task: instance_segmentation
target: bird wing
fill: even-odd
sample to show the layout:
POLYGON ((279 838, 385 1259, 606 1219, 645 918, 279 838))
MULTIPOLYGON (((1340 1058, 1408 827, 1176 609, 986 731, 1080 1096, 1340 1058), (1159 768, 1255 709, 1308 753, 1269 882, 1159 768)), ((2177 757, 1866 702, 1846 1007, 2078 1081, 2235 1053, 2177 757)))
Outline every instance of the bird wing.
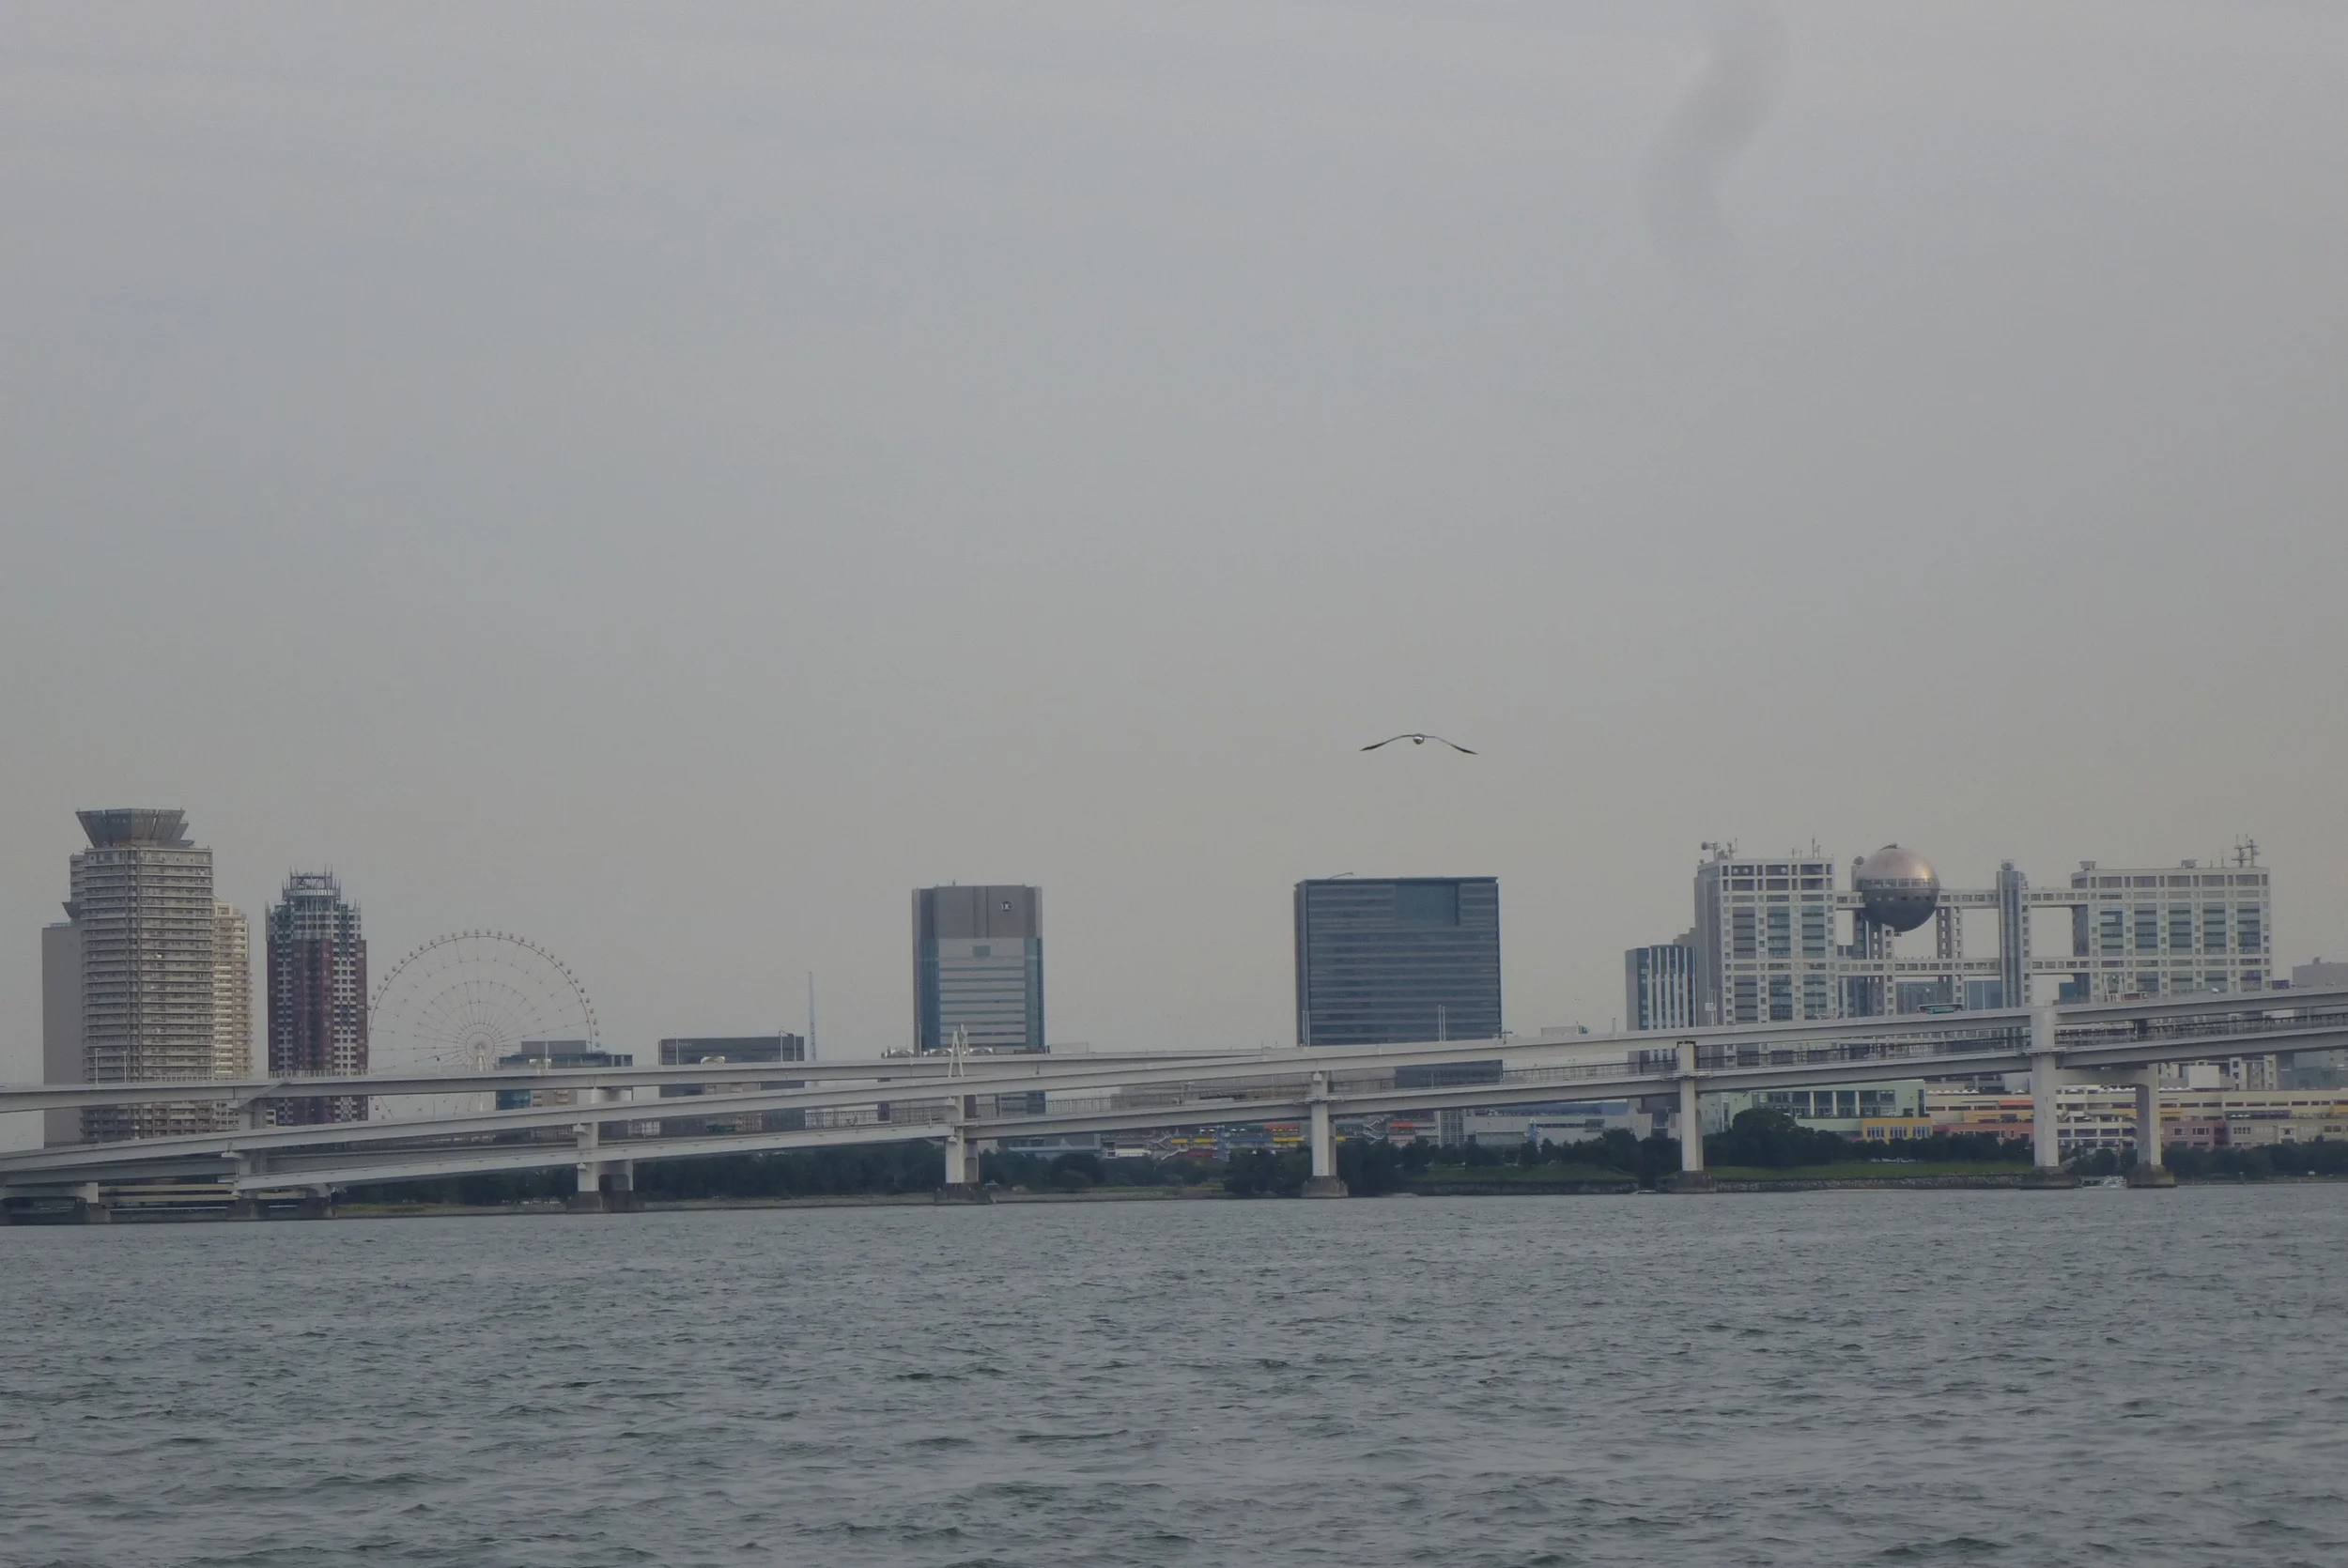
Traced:
POLYGON ((1458 745, 1439 736, 1434 736, 1433 739, 1442 740, 1444 744, 1463 754, 1472 755, 1477 755, 1477 751, 1458 745))
POLYGON ((1363 751, 1372 751, 1398 740, 1408 738, 1408 735, 1396 735, 1366 746, 1359 748, 1363 751))

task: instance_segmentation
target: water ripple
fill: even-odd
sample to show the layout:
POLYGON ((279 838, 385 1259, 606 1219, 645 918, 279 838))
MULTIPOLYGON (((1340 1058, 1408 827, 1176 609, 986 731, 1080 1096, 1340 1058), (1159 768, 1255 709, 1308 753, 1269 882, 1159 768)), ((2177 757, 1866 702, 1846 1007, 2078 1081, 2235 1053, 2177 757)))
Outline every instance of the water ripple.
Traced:
POLYGON ((1440 1564, 1454 1568, 1664 1564, 2336 1564, 2348 1559, 2348 1396, 2333 1368, 2348 1331, 2348 1187, 2126 1193, 1848 1193, 1679 1200, 1602 1198, 717 1211, 627 1217, 0 1230, 0 1561, 12 1568, 708 1566, 1440 1564))

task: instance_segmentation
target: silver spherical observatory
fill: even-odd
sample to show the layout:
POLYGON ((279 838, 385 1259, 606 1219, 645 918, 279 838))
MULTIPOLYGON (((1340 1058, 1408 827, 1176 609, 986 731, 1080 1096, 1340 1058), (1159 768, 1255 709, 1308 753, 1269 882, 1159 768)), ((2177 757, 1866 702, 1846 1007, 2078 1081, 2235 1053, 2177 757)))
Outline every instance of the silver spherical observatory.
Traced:
POLYGON ((1861 896, 1868 917, 1896 932, 1912 931, 1931 918, 1937 906, 1939 884, 1936 871, 1921 854, 1892 843, 1861 859, 1853 869, 1853 887, 1861 896))

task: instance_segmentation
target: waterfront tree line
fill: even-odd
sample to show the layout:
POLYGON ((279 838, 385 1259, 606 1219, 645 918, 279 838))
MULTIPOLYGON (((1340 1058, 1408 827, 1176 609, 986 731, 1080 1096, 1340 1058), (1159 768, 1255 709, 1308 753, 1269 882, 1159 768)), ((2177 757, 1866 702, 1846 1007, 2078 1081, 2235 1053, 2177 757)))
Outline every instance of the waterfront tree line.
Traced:
MULTIPOLYGON (((2163 1163, 2182 1181, 2263 1181, 2280 1177, 2309 1176, 2348 1176, 2348 1140, 2320 1138, 2307 1142, 2208 1149, 2171 1144, 2163 1148, 2163 1163)), ((2082 1176, 2122 1175, 2137 1164, 2136 1150, 2104 1148, 2072 1161, 2072 1168, 2082 1176)))
MULTIPOLYGON (((1424 1188, 1503 1182, 1538 1188, 1628 1179, 1652 1189, 1680 1169, 1678 1140, 1614 1130, 1590 1139, 1502 1146, 1343 1139, 1336 1147, 1337 1173, 1354 1195, 1377 1196, 1424 1188)), ((654 1202, 919 1195, 938 1188, 941 1158, 934 1144, 903 1144, 724 1155, 645 1163, 636 1169, 636 1191, 654 1202)), ((999 1189, 1077 1194, 1100 1189, 1187 1188, 1243 1197, 1297 1196, 1310 1174, 1309 1154, 1300 1146, 1237 1150, 1228 1157, 1116 1158, 1081 1150, 1050 1155, 1001 1149, 981 1155, 981 1180, 999 1189)), ((1757 1108, 1740 1112, 1726 1130, 1706 1136, 1707 1168, 1779 1171, 1845 1165, 1857 1176, 1869 1165, 2017 1165, 2031 1160, 2028 1139, 1945 1133, 1897 1141, 1857 1140, 1809 1128, 1782 1112, 1757 1108)), ((2181 1179, 2257 1181, 2292 1176, 2348 1176, 2348 1141, 2320 1141, 2211 1151, 2172 1145, 2163 1159, 2181 1179)), ((563 1200, 572 1190, 569 1171, 552 1170, 465 1176, 351 1190, 346 1202, 485 1207, 563 1200)), ((2106 1149, 2074 1159, 2070 1166, 2081 1175, 2121 1174, 2134 1164, 2134 1151, 2106 1149)))

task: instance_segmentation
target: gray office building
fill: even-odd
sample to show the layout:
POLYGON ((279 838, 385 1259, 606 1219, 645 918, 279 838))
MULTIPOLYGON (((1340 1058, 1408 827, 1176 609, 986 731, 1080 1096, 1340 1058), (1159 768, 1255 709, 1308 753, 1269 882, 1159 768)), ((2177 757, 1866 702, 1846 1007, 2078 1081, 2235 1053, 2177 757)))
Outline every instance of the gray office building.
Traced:
POLYGON ((1694 1022, 1693 980, 1696 934, 1691 930, 1676 943, 1630 948, 1625 954, 1626 1026, 1632 1030, 1683 1029, 1694 1022))
POLYGON ((1305 1046, 1351 1046, 1451 1039, 1498 1038, 1503 1025, 1497 878, 1327 879, 1300 882, 1293 891, 1298 1040, 1305 1046))
POLYGON ((658 1063, 662 1066, 802 1063, 807 1059, 805 1037, 796 1034, 780 1033, 753 1036, 676 1038, 663 1038, 657 1042, 658 1063))
MULTIPOLYGON (((807 1061, 807 1039, 798 1034, 780 1032, 768 1035, 662 1038, 657 1045, 657 1062, 663 1067, 725 1065, 775 1066, 807 1061)), ((806 1125, 803 1110, 741 1113, 689 1121, 663 1118, 669 1132, 745 1132, 796 1130, 806 1125)), ((763 1076, 727 1083, 660 1085, 658 1093, 662 1099, 804 1087, 804 1081, 763 1076)))
POLYGON ((959 1029, 967 1050, 985 1053, 1043 1053, 1045 1049, 1040 887, 1023 885, 952 885, 915 890, 912 908, 917 1051, 927 1053, 951 1048, 959 1029))

